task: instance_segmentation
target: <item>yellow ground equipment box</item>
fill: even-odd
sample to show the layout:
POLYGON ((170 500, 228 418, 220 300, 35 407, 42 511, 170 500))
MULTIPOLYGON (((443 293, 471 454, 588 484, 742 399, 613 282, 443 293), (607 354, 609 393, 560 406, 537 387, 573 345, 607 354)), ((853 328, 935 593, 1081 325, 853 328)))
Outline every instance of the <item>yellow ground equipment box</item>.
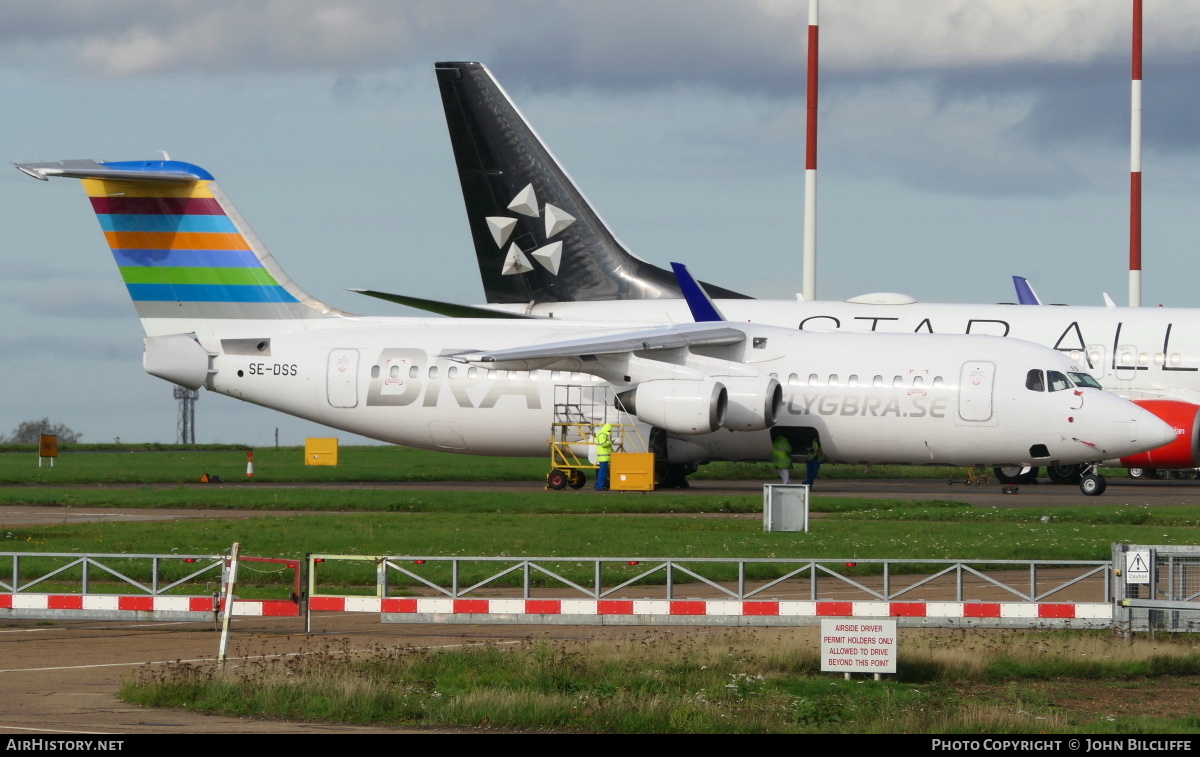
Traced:
MULTIPOLYGON (((546 476, 547 489, 561 490, 568 486, 578 490, 585 485, 587 478, 585 471, 596 471, 598 467, 595 455, 595 436, 606 423, 612 425, 613 462, 618 453, 635 452, 644 453, 648 450, 631 416, 624 410, 611 386, 579 385, 554 385, 554 410, 549 445, 551 456, 551 470, 546 476)), ((631 478, 624 488, 628 490, 641 490, 641 481, 635 487, 631 478)), ((610 489, 617 489, 615 476, 610 476, 610 489)), ((651 459, 651 476, 648 490, 653 489, 653 463, 651 459)), ((610 474, 615 469, 610 461, 610 474)))
POLYGON ((655 486, 654 475, 654 453, 619 453, 613 452, 610 463, 610 489, 616 491, 653 491, 655 486))
POLYGON ((306 438, 305 445, 304 464, 314 466, 338 466, 338 438, 306 438))

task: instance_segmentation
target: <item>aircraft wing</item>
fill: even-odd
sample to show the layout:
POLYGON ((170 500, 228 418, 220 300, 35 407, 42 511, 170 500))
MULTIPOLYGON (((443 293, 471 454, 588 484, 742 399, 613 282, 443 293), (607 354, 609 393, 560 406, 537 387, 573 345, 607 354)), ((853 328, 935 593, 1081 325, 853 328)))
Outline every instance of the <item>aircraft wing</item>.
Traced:
POLYGON ((743 331, 724 325, 705 323, 679 325, 597 337, 563 341, 535 346, 486 351, 465 352, 442 356, 449 359, 465 363, 506 363, 515 361, 546 360, 561 358, 577 358, 639 352, 669 350, 687 347, 716 346, 728 346, 744 342, 747 336, 743 331))
POLYGON ((502 311, 474 306, 464 305, 364 289, 350 289, 350 291, 429 312, 454 318, 532 319, 541 319, 542 317, 507 311, 502 311))

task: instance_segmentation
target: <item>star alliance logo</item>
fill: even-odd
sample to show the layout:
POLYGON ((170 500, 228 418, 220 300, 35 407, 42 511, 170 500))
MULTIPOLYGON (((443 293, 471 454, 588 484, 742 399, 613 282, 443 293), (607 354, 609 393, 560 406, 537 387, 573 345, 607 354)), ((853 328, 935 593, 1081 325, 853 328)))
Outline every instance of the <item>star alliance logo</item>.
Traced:
MULTIPOLYGON (((547 203, 540 213, 534 188, 531 183, 521 190, 507 207, 516 213, 533 218, 544 217, 547 241, 571 225, 577 219, 558 207, 547 203)), ((562 241, 545 244, 526 254, 515 242, 510 245, 503 264, 502 275, 522 274, 534 270, 530 257, 553 275, 558 274, 561 259, 562 241)), ((499 248, 503 250, 519 219, 510 217, 485 217, 489 229, 499 248)))

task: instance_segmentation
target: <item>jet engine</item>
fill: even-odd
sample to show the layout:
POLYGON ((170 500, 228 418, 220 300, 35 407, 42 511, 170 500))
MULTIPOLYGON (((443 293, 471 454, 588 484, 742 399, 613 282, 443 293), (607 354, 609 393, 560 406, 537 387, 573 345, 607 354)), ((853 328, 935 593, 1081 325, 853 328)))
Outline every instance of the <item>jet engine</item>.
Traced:
POLYGON ((653 380, 640 383, 634 389, 621 393, 618 398, 627 410, 637 416, 641 421, 677 434, 704 434, 713 432, 724 425, 729 401, 727 389, 723 384, 712 379, 696 380, 673 380, 653 380))
POLYGON ((728 429, 738 431, 758 431, 770 428, 776 424, 783 402, 783 390, 779 381, 772 377, 722 377, 721 380, 728 392, 728 409, 723 426, 728 429))
POLYGON ((1177 436, 1176 440, 1166 445, 1137 455, 1121 458, 1121 465, 1131 468, 1156 469, 1188 469, 1200 466, 1200 450, 1197 446, 1200 436, 1197 432, 1200 425, 1200 405, 1176 400, 1134 399, 1133 402, 1166 422, 1176 430, 1177 436))

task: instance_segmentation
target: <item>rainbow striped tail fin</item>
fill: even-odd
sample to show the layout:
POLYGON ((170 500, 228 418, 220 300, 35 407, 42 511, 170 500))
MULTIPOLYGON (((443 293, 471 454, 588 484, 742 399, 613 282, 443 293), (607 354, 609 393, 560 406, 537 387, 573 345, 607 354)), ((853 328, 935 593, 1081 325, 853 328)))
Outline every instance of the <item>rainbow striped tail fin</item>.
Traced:
POLYGON ((48 163, 14 164, 24 173, 44 181, 52 177, 80 178, 148 336, 188 333, 203 335, 236 330, 248 321, 260 328, 265 320, 286 328, 286 323, 324 317, 350 315, 322 303, 303 291, 284 273, 206 169, 185 162, 166 160, 118 162, 72 160, 48 163))

